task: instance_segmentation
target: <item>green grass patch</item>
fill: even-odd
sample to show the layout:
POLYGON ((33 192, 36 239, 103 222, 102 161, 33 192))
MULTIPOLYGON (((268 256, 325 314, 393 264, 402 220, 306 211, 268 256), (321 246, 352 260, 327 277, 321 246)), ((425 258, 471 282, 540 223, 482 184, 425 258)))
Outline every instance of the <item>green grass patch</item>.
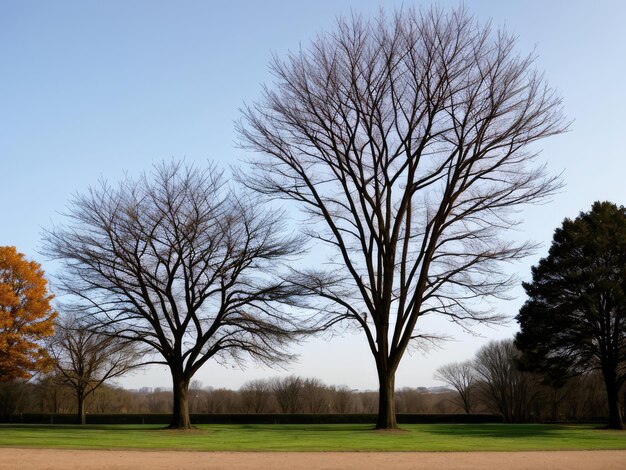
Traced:
POLYGON ((354 424, 326 424, 322 425, 200 425, 193 431, 168 431, 154 425, 91 425, 82 427, 71 425, 0 425, 0 446, 13 447, 65 448, 80 449, 157 449, 207 451, 495 451, 626 449, 626 432, 607 430, 589 426, 521 424, 410 424, 402 426, 403 432, 381 432, 372 430, 370 425, 354 424))

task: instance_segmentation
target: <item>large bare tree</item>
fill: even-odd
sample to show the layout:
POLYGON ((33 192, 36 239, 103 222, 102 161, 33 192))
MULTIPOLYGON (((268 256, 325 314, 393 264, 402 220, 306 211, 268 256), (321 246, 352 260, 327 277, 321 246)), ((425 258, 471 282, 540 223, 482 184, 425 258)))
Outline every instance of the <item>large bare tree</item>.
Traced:
POLYGON ((498 322, 500 317, 479 306, 478 298, 503 295, 513 280, 503 272, 500 262, 524 257, 534 246, 503 239, 501 234, 518 222, 514 216, 517 206, 542 200, 560 184, 557 179, 547 175, 542 165, 533 164, 537 150, 532 143, 565 130, 559 98, 534 69, 532 57, 516 54, 514 37, 479 24, 462 8, 453 11, 405 9, 367 21, 358 16, 339 20, 335 31, 319 36, 310 47, 273 61, 274 86, 265 88, 262 100, 245 108, 238 126, 242 146, 262 154, 250 161, 257 171, 251 187, 271 197, 297 201, 306 213, 308 234, 332 248, 327 260, 335 266, 324 270, 299 270, 296 281, 324 301, 317 307, 326 314, 326 326, 342 321, 352 322, 364 332, 375 360, 380 384, 378 428, 396 428, 393 394, 395 373, 409 344, 429 336, 415 328, 420 317, 437 312, 456 322, 498 322))
POLYGON ((77 405, 77 424, 86 424, 86 399, 106 382, 123 375, 140 365, 141 350, 133 343, 121 338, 99 334, 73 315, 67 315, 55 324, 55 334, 49 343, 49 350, 54 359, 57 373, 56 377, 58 381, 68 386, 74 393, 77 405))
POLYGON ((202 169, 180 163, 155 165, 154 170, 136 179, 127 178, 118 186, 102 185, 74 198, 69 207, 66 224, 47 232, 46 252, 63 261, 60 280, 63 290, 76 300, 76 308, 103 333, 146 344, 160 357, 156 362, 169 366, 173 382, 173 428, 189 428, 188 388, 191 378, 210 359, 240 362, 247 355, 266 363, 287 359, 286 345, 293 337, 294 323, 283 307, 293 299, 298 290, 276 277, 282 261, 300 250, 300 239, 284 235, 282 213, 267 210, 248 196, 237 195, 225 182, 225 178, 213 167, 202 169))

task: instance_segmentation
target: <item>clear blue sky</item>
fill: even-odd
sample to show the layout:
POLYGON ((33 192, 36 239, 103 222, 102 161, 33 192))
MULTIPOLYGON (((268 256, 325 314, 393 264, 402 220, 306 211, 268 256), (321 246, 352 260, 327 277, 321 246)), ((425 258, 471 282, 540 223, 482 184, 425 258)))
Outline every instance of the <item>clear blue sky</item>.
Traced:
MULTIPOLYGON (((15 245, 20 251, 50 267, 37 253, 42 229, 57 221, 72 193, 80 192, 103 177, 115 182, 126 171, 133 175, 162 159, 182 156, 199 164, 212 159, 229 165, 246 156, 234 146, 233 123, 243 102, 258 98, 261 84, 269 80, 267 65, 273 52, 280 55, 307 43, 319 31, 332 28, 336 16, 354 9, 367 15, 401 2, 323 0, 312 2, 276 1, 219 2, 201 1, 57 1, 0 0, 0 245, 15 245)), ((543 157, 553 172, 562 172, 566 188, 549 205, 527 210, 518 236, 545 242, 544 251, 513 268, 527 278, 530 266, 546 250, 555 226, 601 199, 626 204, 625 164, 626 56, 626 1, 517 1, 466 1, 466 7, 480 19, 504 25, 519 36, 519 51, 535 50, 538 65, 564 98, 566 114, 574 121, 570 133, 542 142, 543 157)), ((237 387, 247 379, 289 373, 318 377, 326 382, 360 388, 376 387, 374 364, 361 337, 349 334, 324 340, 316 339, 294 349, 302 358, 283 373, 251 367, 244 372, 209 364, 195 378, 210 386, 237 387)), ((457 339, 424 356, 419 353, 405 359, 397 376, 397 386, 435 385, 432 373, 442 363, 468 358, 490 338, 511 337, 516 326, 478 330, 482 337, 470 336, 437 321, 430 326, 439 331, 451 331, 457 339)), ((166 371, 155 369, 121 381, 128 386, 170 386, 166 371)), ((518 288, 518 300, 501 304, 501 309, 513 317, 524 298, 518 288)), ((429 2, 402 2, 406 5, 429 6, 429 2)), ((444 0, 439 6, 458 5, 444 0)))

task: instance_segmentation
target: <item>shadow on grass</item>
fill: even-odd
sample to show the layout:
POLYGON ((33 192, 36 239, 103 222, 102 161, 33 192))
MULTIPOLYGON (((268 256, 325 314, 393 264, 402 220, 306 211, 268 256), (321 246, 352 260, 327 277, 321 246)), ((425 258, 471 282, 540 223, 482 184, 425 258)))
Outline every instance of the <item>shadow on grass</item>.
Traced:
POLYGON ((71 424, 30 424, 2 423, 0 426, 0 430, 5 429, 20 430, 39 430, 43 431, 56 430, 96 430, 105 431, 112 430, 137 431, 162 430, 166 428, 162 425, 103 425, 89 424, 85 425, 71 424))
MULTIPOLYGON (((145 432, 158 431, 164 434, 169 431, 172 435, 177 434, 211 434, 215 432, 231 430, 249 432, 253 433, 257 431, 275 434, 296 433, 301 435, 316 434, 336 435, 341 434, 370 434, 375 433, 386 434, 409 435, 413 433, 422 433, 444 437, 461 439, 466 438, 491 438, 495 439, 528 438, 536 437, 550 439, 559 439, 568 431, 567 426, 535 424, 427 424, 401 424, 399 430, 389 431, 375 430, 373 425, 363 424, 292 424, 288 425, 252 424, 197 425, 191 430, 169 430, 163 425, 156 424, 144 425, 103 425, 47 424, 22 424, 8 423, 0 425, 0 430, 27 431, 39 431, 43 432, 55 430, 62 431, 115 431, 126 432, 141 431, 145 432)), ((597 431, 604 429, 598 426, 597 431)))
POLYGON ((373 425, 361 424, 261 424, 205 424, 195 425, 190 429, 171 429, 162 424, 149 424, 145 425, 135 424, 88 424, 84 425, 70 424, 35 424, 1 423, 0 430, 15 430, 46 431, 56 430, 95 431, 159 431, 175 433, 212 432, 219 430, 253 431, 273 432, 282 434, 291 432, 304 433, 321 433, 352 432, 357 433, 364 432, 371 432, 375 430, 373 425))
POLYGON ((274 431, 284 433, 289 431, 306 432, 327 432, 331 433, 336 432, 362 432, 374 430, 374 426, 366 424, 351 424, 341 423, 339 424, 259 424, 247 424, 225 425, 210 425, 213 426, 234 426, 238 429, 245 430, 262 430, 266 432, 270 432, 274 431))
POLYGON ((454 436, 461 438, 466 437, 510 438, 538 437, 555 438, 559 437, 560 431, 563 431, 563 427, 556 425, 530 424, 473 424, 469 425, 465 424, 440 424, 431 426, 423 430, 423 432, 439 435, 454 436))

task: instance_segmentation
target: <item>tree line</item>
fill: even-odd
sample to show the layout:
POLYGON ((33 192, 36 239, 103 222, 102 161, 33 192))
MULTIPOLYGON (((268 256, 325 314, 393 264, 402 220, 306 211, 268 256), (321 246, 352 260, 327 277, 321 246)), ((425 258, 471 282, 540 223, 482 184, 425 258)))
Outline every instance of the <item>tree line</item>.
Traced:
MULTIPOLYGON (((546 383, 544 375, 535 372, 520 370, 519 363, 522 353, 515 345, 513 339, 490 342, 478 350, 474 358, 467 361, 447 364, 437 370, 435 378, 447 384, 455 392, 452 400, 458 409, 466 413, 492 413, 502 416, 504 421, 510 423, 537 422, 578 422, 588 420, 594 421, 607 418, 608 403, 606 395, 602 389, 603 385, 602 375, 595 371, 573 377, 558 385, 546 383)), ((626 396, 621 396, 618 405, 623 413, 626 396)))
MULTIPOLYGON (((602 388, 602 378, 597 374, 590 374, 573 379, 566 386, 558 388, 545 385, 538 376, 508 368, 498 371, 504 364, 490 361, 478 367, 492 368, 488 380, 477 375, 463 392, 469 395, 468 407, 460 397, 460 392, 451 387, 435 389, 403 387, 397 390, 394 405, 399 413, 424 414, 481 414, 502 415, 506 422, 597 422, 606 418, 607 403, 602 388), (505 377, 509 374, 523 374, 523 379, 493 380, 498 373, 505 377)), ((265 414, 269 413, 346 414, 375 414, 378 409, 378 393, 374 391, 361 391, 342 386, 327 385, 318 379, 294 376, 262 379, 247 382, 237 390, 205 387, 198 381, 191 381, 189 395, 189 409, 191 414, 265 414)), ((1 419, 17 421, 20 414, 80 414, 74 390, 57 377, 49 376, 36 382, 16 382, 0 384, 1 419)), ((89 414, 168 414, 172 412, 172 390, 164 388, 130 390, 105 384, 87 397, 86 408, 89 414)), ((511 352, 511 341, 488 344, 475 358, 511 352)), ((620 407, 624 407, 624 397, 620 397, 620 407)))

